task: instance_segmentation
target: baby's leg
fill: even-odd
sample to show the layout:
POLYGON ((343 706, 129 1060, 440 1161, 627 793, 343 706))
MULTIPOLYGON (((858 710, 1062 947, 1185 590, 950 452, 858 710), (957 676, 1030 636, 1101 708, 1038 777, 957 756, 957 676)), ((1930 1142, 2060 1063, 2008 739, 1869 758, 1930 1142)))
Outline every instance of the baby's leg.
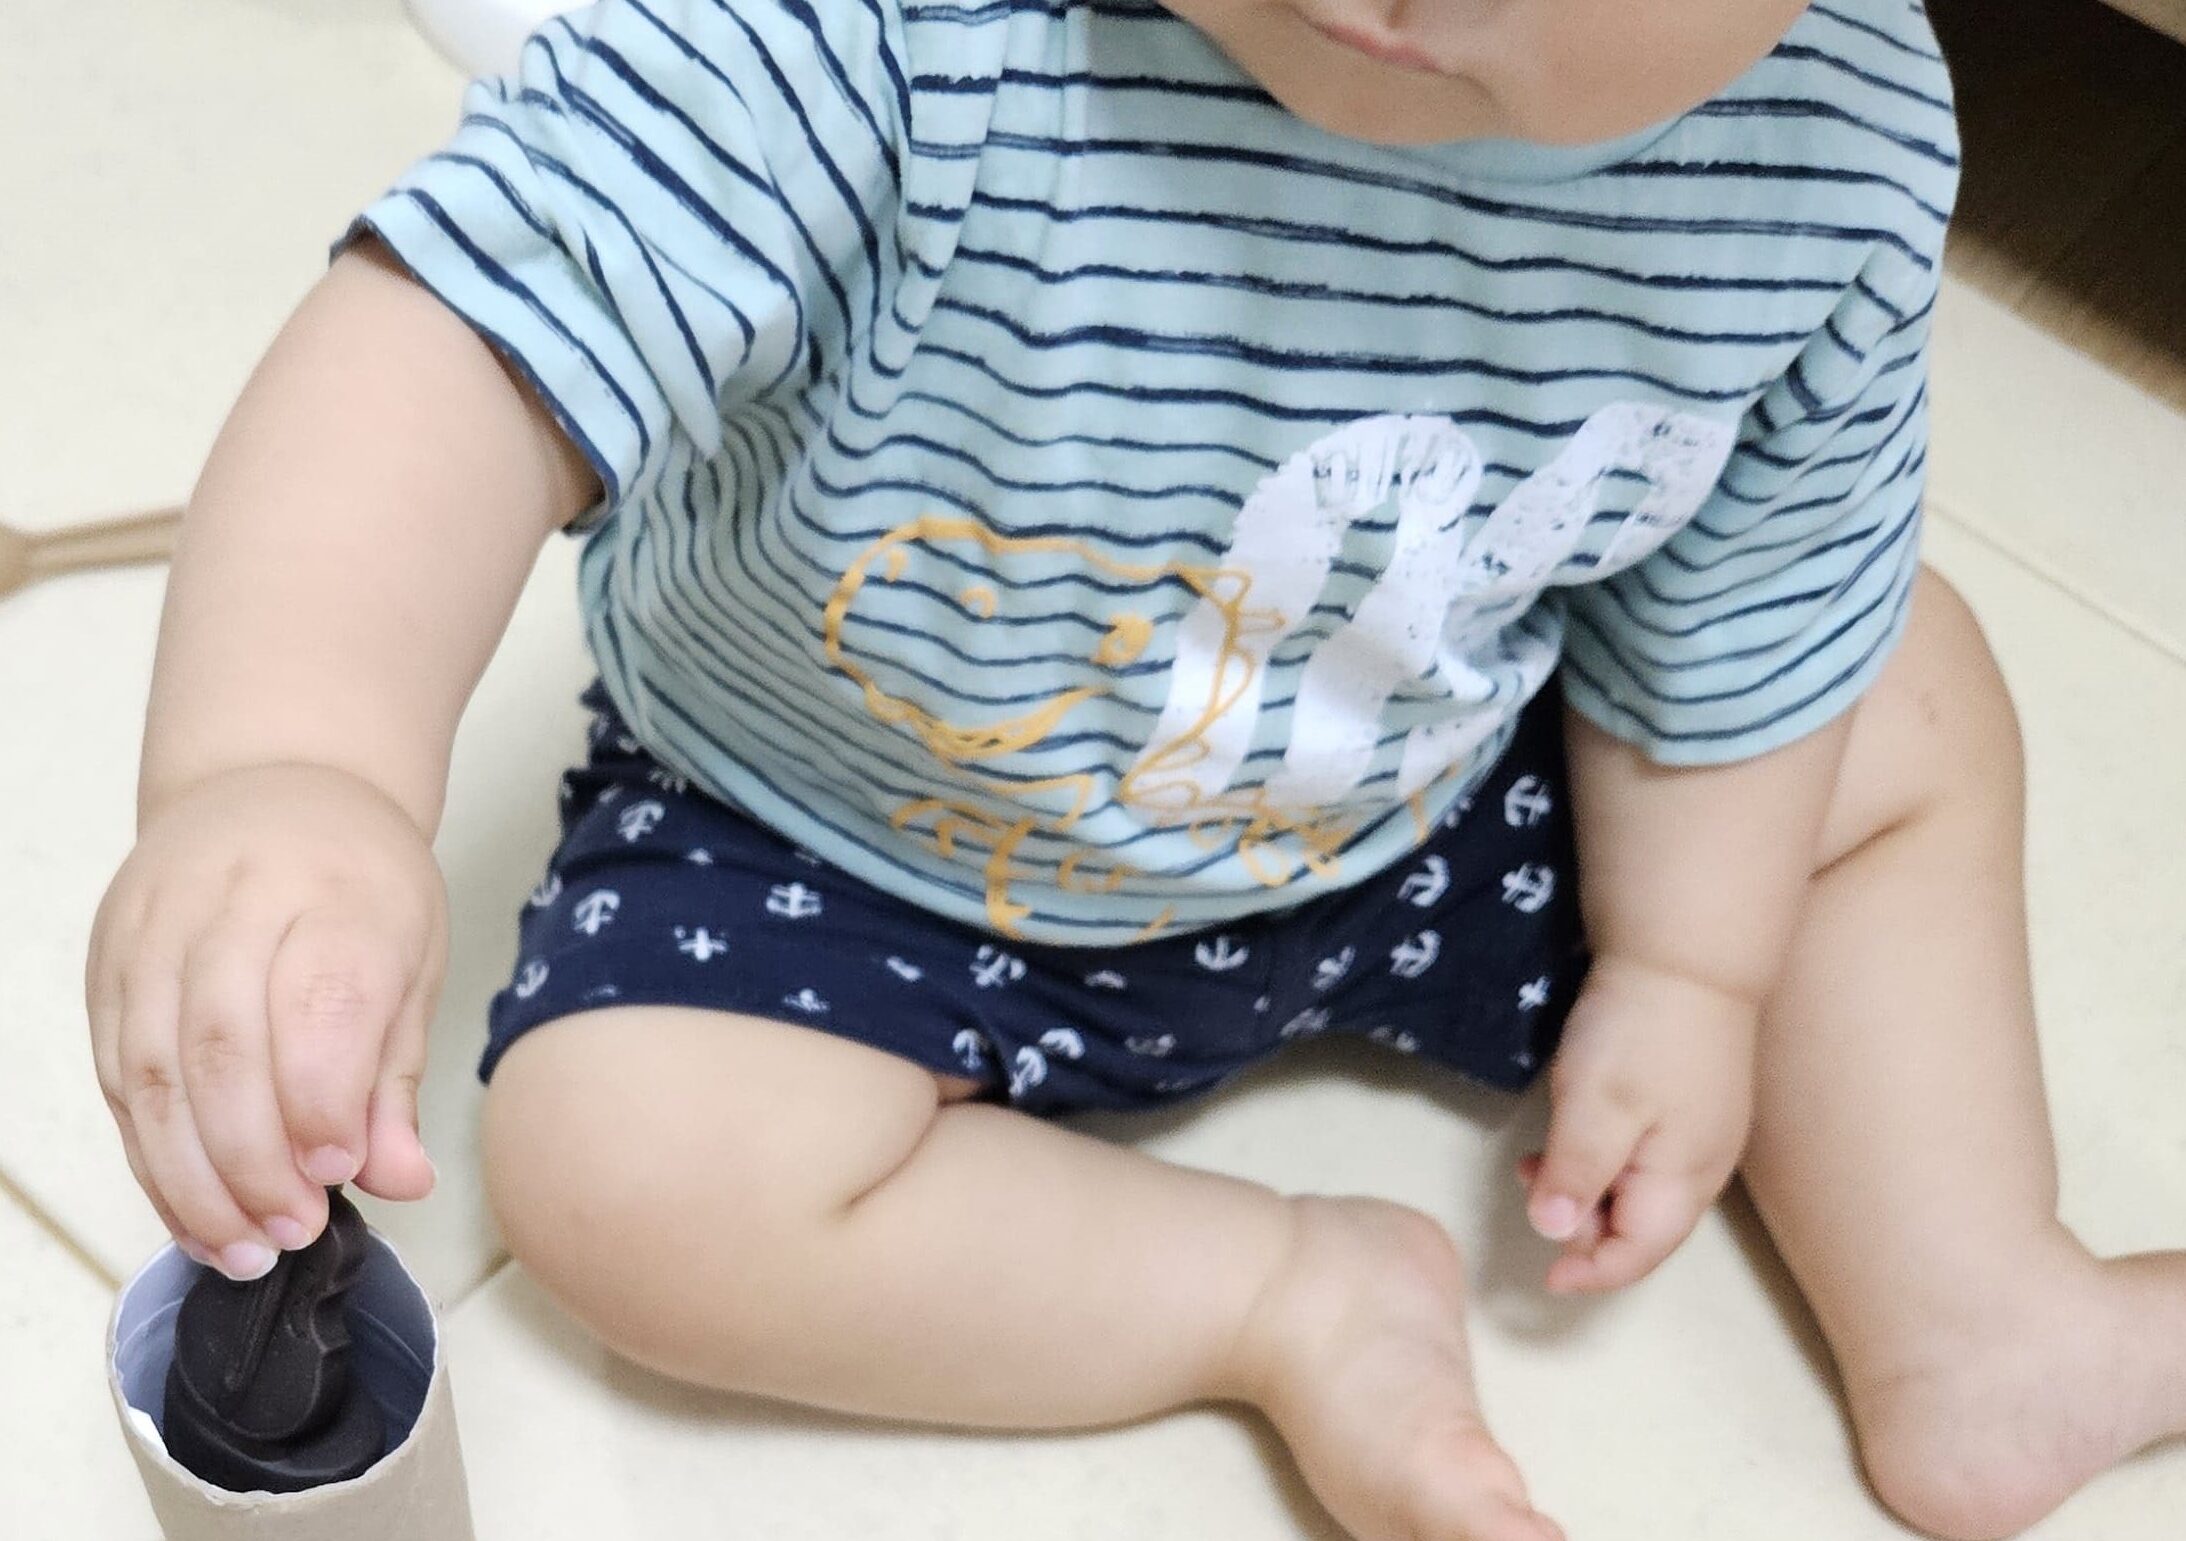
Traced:
POLYGON ((1480 1425, 1464 1340, 1462 1269, 1447 1234, 1419 1213, 1369 1200, 1286 1200, 1255 1184, 1184 1169, 991 1105, 948 1100, 932 1073, 876 1050, 803 1027, 691 1010, 628 1007, 568 1018, 525 1034, 498 1067, 488 1096, 485 1138, 491 1196, 511 1248, 534 1276, 618 1352, 681 1379, 869 1414, 973 1425, 1048 1429, 1114 1423, 1209 1398, 1254 1402, 1276 1421, 1320 1497, 1360 1541, 1551 1541, 1560 1534, 1528 1507, 1515 1470, 1480 1425))
POLYGON ((1985 643, 1961 600, 1938 579, 1923 577, 1906 641, 1856 718, 1818 872, 1787 977, 1764 1022, 1757 1125, 1743 1177, 1828 1336, 1842 1372, 1868 1472, 1880 1496, 1910 1523, 1948 1537, 2001 1537, 2031 1524, 2093 1476, 2147 1443, 2186 1431, 2186 1255, 2170 1253, 2098 1262, 2058 1223, 2056 1170, 2035 1042, 2023 901, 2021 759, 2013 712, 1985 643))

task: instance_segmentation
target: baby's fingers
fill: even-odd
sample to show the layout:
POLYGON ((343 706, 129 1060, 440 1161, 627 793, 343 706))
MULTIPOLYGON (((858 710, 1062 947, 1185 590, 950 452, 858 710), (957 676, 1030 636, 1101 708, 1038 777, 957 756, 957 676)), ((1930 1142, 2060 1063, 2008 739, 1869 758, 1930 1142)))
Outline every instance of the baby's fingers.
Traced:
POLYGON ((1551 1125, 1539 1168, 1532 1182, 1527 1215, 1537 1232, 1552 1240, 1567 1241, 1580 1231, 1588 1215, 1596 1209, 1629 1162, 1647 1127, 1646 1119, 1628 1101, 1604 1094, 1583 1079, 1573 1078, 1560 1088, 1552 1101, 1551 1125))
POLYGON ((180 1002, 180 1063, 199 1138, 211 1164, 237 1205, 278 1245, 289 1250, 305 1245, 325 1223, 324 1192, 298 1170, 273 1085, 267 1010, 268 970, 282 928, 278 916, 263 915, 254 923, 240 919, 214 928, 190 947, 183 973, 180 1002))
POLYGON ((1593 1246, 1568 1251, 1551 1265, 1546 1283, 1554 1292, 1593 1293, 1623 1288, 1646 1276, 1674 1251, 1690 1232, 1702 1207, 1687 1180, 1672 1174, 1637 1169, 1627 1173, 1617 1187, 1601 1235, 1593 1246))
POLYGON ((437 1175, 419 1137, 418 1095, 425 1064, 429 992, 420 987, 406 1002, 389 1037, 370 1104, 367 1160, 354 1181, 373 1196, 398 1201, 421 1199, 431 1192, 437 1175))
POLYGON ((180 1011, 179 970, 142 959, 124 975, 115 1075, 128 1133, 133 1135, 139 1180, 169 1225, 220 1258, 223 1271, 237 1278, 260 1276, 272 1266, 276 1249, 237 1204, 214 1169, 200 1141, 181 1060, 177 1024, 180 1011))
POLYGON ((297 1161, 314 1181, 330 1185, 349 1181, 365 1165, 368 1147, 368 1117, 390 1027, 406 994, 404 950, 371 921, 334 910, 311 910, 295 919, 272 961, 268 998, 274 1086, 297 1161))

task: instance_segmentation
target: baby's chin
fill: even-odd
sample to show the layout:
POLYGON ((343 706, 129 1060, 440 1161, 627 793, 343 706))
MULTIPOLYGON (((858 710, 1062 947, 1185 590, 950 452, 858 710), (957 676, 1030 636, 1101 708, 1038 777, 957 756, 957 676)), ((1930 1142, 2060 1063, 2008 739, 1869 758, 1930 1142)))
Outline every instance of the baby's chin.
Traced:
POLYGON ((1509 136, 1509 127, 1489 93, 1471 79, 1423 75, 1388 67, 1351 68, 1349 60, 1318 59, 1329 68, 1306 68, 1285 59, 1282 67, 1253 72, 1267 93, 1293 115, 1328 133, 1365 142, 1394 146, 1416 146, 1509 136))

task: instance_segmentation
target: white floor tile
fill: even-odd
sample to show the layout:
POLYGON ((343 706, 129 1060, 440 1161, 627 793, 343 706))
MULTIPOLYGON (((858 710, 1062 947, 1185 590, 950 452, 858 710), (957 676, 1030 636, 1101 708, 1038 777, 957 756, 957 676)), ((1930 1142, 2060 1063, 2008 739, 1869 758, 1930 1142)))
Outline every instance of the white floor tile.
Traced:
MULTIPOLYGON (((1383 1193, 1438 1213, 1474 1254, 1482 1285, 1478 1354, 1490 1413, 1527 1470, 1538 1498, 1575 1536, 1735 1541, 1780 1534, 1878 1541, 1907 1535, 1863 1490, 1812 1330, 1749 1211, 1716 1214, 1654 1280, 1594 1308, 1560 1309, 1529 1290, 1545 1255, 1525 1232, 1508 1165, 1538 1127, 1538 1099, 1516 1104, 1449 1085, 1407 1086, 1391 1058, 1345 1045, 1315 1045, 1185 1117, 1087 1122, 1175 1158, 1297 1188, 1383 1193)), ((633 1538, 720 1525, 771 1537, 1014 1538, 1029 1535, 1255 1540, 1332 1535, 1252 1422, 1212 1411, 1068 1439, 1004 1438, 900 1430, 685 1390, 610 1360, 514 1266, 454 1313, 452 1351, 482 1538, 633 1538)), ((1933 557, 1967 592, 1993 633, 2021 704, 2031 744, 2037 951, 2068 1217, 2102 1249, 2186 1244, 2186 1150, 2176 1138, 2186 983, 2173 947, 2185 906, 2173 877, 2186 863, 2186 826, 2170 816, 2186 751, 2186 670, 1965 534, 1940 528, 1933 557)), ((2032 1533, 2040 1541, 2169 1541, 2186 1506, 2186 1447, 2172 1447, 2109 1475, 2032 1533)))
POLYGON ((324 267, 327 248, 355 211, 455 124, 461 79, 408 26, 399 0, 346 0, 340 5, 268 5, 255 0, 76 0, 65 7, 7 5, 0 20, 0 199, 22 236, 0 245, 0 315, 6 315, 6 363, 0 382, 0 519, 45 526, 98 512, 181 501, 229 405, 281 322, 324 267))
POLYGON ((13 1202, 0 1199, 0 1378, 0 1534, 21 1541, 154 1541, 158 1530, 123 1439, 104 1376, 104 1335, 112 1301, 109 1289, 13 1202))
POLYGON ((1964 283, 1947 282, 1938 310, 1932 388, 1931 504, 1973 528, 2186 658, 2186 418, 1964 283))

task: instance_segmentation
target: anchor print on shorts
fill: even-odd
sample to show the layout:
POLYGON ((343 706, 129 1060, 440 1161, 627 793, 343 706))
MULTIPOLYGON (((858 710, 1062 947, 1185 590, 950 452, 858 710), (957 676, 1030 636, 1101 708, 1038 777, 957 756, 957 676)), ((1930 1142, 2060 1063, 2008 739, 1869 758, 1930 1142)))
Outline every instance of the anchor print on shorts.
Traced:
POLYGON ((792 920, 810 919, 822 913, 823 901, 820 894, 801 883, 794 882, 772 886, 764 905, 769 914, 792 920))
POLYGON ((1022 959, 999 949, 990 944, 980 946, 972 961, 970 967, 975 986, 982 989, 1000 988, 1022 979, 1026 971, 1026 965, 1022 959))
POLYGON ((622 903, 620 894, 615 890, 601 889, 590 892, 577 902, 571 912, 573 929, 589 936, 596 936, 612 922, 622 903))
POLYGON ((729 950, 727 942, 704 927, 688 928, 677 926, 673 929, 678 951, 700 963, 710 962, 714 957, 729 950))
POLYGON ((1241 966, 1249 959, 1250 949, 1238 944, 1226 933, 1195 944, 1194 959, 1201 968, 1218 973, 1228 972, 1241 966))
POLYGON ((1390 952, 1390 972, 1398 977, 1416 979, 1426 972, 1439 957, 1442 944, 1440 932, 1427 928, 1399 943, 1390 952))
POLYGON ((1529 863, 1504 874, 1501 881, 1503 900, 1522 913, 1536 914, 1546 907, 1555 893, 1556 877, 1554 870, 1543 864, 1529 863))
POLYGON ((635 843, 660 825, 667 811, 663 804, 655 800, 648 799, 623 808, 617 820, 618 832, 626 843, 635 843))

